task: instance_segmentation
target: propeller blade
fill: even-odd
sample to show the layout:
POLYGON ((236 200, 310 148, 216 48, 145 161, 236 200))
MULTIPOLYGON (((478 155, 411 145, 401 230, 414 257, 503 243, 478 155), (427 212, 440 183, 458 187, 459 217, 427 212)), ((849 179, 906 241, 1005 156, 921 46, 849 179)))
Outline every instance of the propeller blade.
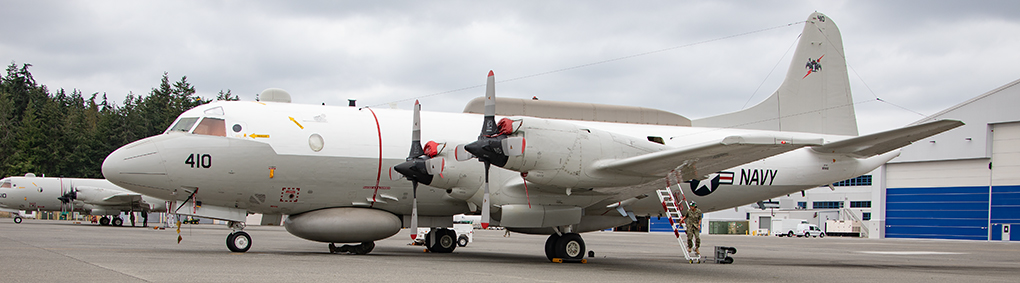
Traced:
POLYGON ((418 182, 412 180, 412 191, 413 197, 412 208, 411 225, 409 226, 410 230, 410 236, 412 240, 416 239, 418 231, 418 219, 417 204, 416 193, 418 185, 418 182))
POLYGON ((484 106, 484 113, 483 126, 481 134, 484 136, 490 136, 498 132, 498 127, 494 117, 496 112, 495 107, 495 98, 494 75, 493 71, 490 71, 487 77, 486 88, 486 100, 484 106))
POLYGON ((522 137, 510 137, 501 141, 503 152, 508 156, 519 156, 524 154, 524 150, 526 143, 525 139, 522 137))
POLYGON ((409 154, 408 159, 416 158, 424 154, 424 150, 421 143, 420 132, 421 132, 420 125, 420 113, 421 107, 420 103, 416 100, 414 105, 413 112, 413 120, 411 148, 409 154))
POLYGON ((485 229, 489 228, 490 220, 490 215, 489 208, 490 204, 489 181, 489 175, 490 163, 485 161, 484 166, 484 191, 482 205, 482 210, 481 215, 482 217, 481 222, 481 226, 485 229))
POLYGON ((455 155, 455 159, 459 161, 466 161, 476 157, 473 155, 465 149, 465 144, 461 144, 456 146, 454 154, 455 155))

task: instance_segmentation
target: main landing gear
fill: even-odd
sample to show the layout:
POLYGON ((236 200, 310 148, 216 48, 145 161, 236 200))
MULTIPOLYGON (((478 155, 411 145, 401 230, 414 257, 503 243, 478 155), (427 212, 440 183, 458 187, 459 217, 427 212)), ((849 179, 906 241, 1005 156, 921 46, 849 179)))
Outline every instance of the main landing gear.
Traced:
POLYGON ((457 234, 455 230, 444 228, 433 228, 425 236, 425 245, 429 252, 440 253, 451 253, 456 249, 458 242, 457 234))
POLYGON ((575 233, 557 233, 549 236, 545 245, 545 252, 548 259, 554 262, 584 262, 585 246, 583 239, 579 234, 575 233))
POLYGON ((119 217, 112 217, 112 221, 110 216, 102 216, 99 220, 99 224, 102 226, 111 226, 109 225, 118 226, 122 226, 123 224, 123 220, 119 217))
POLYGON ((367 241, 357 245, 344 245, 337 248, 334 243, 330 243, 329 246, 330 253, 334 254, 339 253, 346 253, 360 255, 364 255, 370 253, 374 249, 375 245, 373 241, 367 241))
POLYGON ((228 226, 234 231, 226 237, 226 244, 228 248, 231 252, 237 252, 242 253, 247 251, 250 249, 252 241, 250 235, 242 230, 243 230, 245 226, 244 223, 231 221, 228 226))

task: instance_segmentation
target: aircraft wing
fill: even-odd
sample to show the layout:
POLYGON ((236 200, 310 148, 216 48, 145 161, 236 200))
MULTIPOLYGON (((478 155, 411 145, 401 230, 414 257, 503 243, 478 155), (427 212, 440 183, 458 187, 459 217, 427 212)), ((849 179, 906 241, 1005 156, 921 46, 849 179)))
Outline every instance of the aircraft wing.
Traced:
POLYGON ((613 173, 638 176, 663 176, 672 171, 680 169, 682 180, 698 179, 708 174, 737 166, 807 146, 822 145, 822 139, 797 139, 768 135, 755 134, 757 135, 746 135, 730 136, 718 141, 692 146, 671 149, 622 159, 610 160, 604 160, 595 166, 595 170, 613 173))
POLYGON ((873 156, 885 153, 902 147, 910 144, 915 141, 929 137, 960 126, 965 124, 957 120, 939 120, 917 125, 896 129, 834 142, 819 146, 813 147, 813 150, 824 153, 830 153, 845 154, 860 158, 873 156))

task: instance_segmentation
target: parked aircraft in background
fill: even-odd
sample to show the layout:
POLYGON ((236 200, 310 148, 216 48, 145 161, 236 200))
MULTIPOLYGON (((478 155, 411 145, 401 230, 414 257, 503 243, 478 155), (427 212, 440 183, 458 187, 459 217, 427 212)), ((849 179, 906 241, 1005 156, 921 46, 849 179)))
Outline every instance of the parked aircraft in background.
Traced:
MULTIPOLYGON (((0 207, 14 210, 33 211, 74 211, 83 212, 93 215, 102 216, 99 220, 100 225, 123 226, 123 220, 118 216, 123 212, 140 212, 144 215, 151 211, 162 212, 166 211, 166 201, 129 191, 115 185, 106 180, 98 179, 38 177, 30 172, 24 176, 12 176, 0 180, 0 207)), ((21 223, 20 215, 15 215, 15 223, 21 223)))
MULTIPOLYGON (((682 179, 681 190, 705 212, 726 209, 839 181, 870 172, 898 155, 897 149, 912 142, 963 125, 958 121, 938 121, 865 136, 858 136, 840 35, 832 21, 818 12, 808 18, 786 79, 778 91, 759 105, 734 113, 692 121, 672 113, 644 108, 503 98, 495 99, 494 73, 488 75, 485 99, 470 102, 464 113, 442 113, 399 110, 291 104, 289 94, 277 89, 264 90, 261 102, 218 101, 185 111, 165 133, 137 141, 112 152, 103 163, 103 175, 112 182, 136 192, 180 202, 175 213, 230 221, 233 232, 226 238, 229 250, 242 253, 251 247, 251 236, 242 231, 246 213, 263 213, 267 217, 288 216, 283 224, 290 233, 305 239, 329 243, 331 252, 369 253, 374 241, 395 235, 403 227, 448 227, 454 214, 481 212, 483 226, 491 223, 518 232, 550 235, 544 246, 547 258, 580 259, 586 252, 581 233, 629 224, 635 215, 661 215, 663 205, 651 195, 671 178, 682 179), (338 248, 333 243, 357 243, 338 248)), ((455 248, 456 234, 447 229, 431 229, 424 242, 431 252, 451 252, 455 248)))

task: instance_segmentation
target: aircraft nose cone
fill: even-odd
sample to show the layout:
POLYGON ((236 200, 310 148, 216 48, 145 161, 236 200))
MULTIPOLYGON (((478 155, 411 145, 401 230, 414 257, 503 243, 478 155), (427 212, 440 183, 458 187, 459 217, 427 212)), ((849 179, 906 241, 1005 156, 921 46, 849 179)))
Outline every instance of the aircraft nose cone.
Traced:
POLYGON ((169 181, 163 160, 159 153, 156 140, 160 136, 156 136, 137 141, 124 146, 111 153, 104 161, 102 167, 102 172, 105 178, 113 183, 130 190, 145 194, 152 193, 147 191, 157 188, 166 190, 169 181))

